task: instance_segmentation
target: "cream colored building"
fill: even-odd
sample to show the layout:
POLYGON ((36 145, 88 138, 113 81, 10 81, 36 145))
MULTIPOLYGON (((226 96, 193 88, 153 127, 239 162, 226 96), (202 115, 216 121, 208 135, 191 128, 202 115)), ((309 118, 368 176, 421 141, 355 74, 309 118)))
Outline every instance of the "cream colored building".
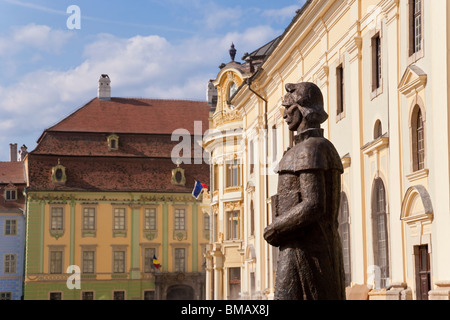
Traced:
POLYGON ((211 127, 218 132, 204 139, 204 148, 211 153, 213 185, 211 200, 213 231, 207 257, 207 299, 272 299, 277 250, 267 245, 263 238, 263 230, 272 220, 270 197, 277 192, 277 178, 272 168, 292 142, 292 136, 284 123, 281 103, 286 84, 307 81, 314 82, 321 88, 329 118, 323 126, 327 138, 332 141, 341 156, 343 165, 340 227, 348 286, 368 285, 370 299, 450 299, 450 293, 450 156, 449 95, 450 57, 447 53, 450 48, 450 3, 445 0, 351 0, 347 1, 311 0, 298 10, 290 24, 279 38, 243 58, 244 64, 233 61, 222 67, 213 83, 218 89, 217 109, 211 119, 211 127))

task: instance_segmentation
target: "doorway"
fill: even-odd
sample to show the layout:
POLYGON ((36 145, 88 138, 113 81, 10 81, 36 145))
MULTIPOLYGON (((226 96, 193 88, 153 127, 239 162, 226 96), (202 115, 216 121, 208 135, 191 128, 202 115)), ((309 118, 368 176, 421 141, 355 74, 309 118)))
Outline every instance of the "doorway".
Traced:
POLYGON ((175 285, 177 286, 172 286, 168 289, 167 296, 166 300, 194 300, 194 291, 192 287, 183 285, 175 285))
POLYGON ((416 287, 416 300, 428 300, 428 293, 431 289, 430 264, 430 256, 428 250, 428 245, 414 246, 415 265, 416 287))

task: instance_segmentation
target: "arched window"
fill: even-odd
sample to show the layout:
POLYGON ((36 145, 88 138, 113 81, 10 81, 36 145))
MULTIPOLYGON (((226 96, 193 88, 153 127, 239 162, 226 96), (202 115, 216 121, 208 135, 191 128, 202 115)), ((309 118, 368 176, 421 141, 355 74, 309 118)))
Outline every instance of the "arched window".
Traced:
POLYGON ((382 132, 382 125, 380 120, 377 120, 374 127, 374 138, 375 140, 381 137, 383 133, 382 132))
POLYGON ((344 192, 341 193, 341 198, 339 216, 339 233, 341 238, 342 246, 344 267, 345 277, 345 285, 350 287, 351 279, 351 262, 350 239, 350 234, 349 211, 348 198, 344 192))
POLYGON ((416 136, 417 142, 417 170, 425 169, 424 168, 424 159, 425 155, 424 140, 424 130, 422 114, 420 109, 419 107, 418 111, 416 127, 417 137, 416 136))
POLYGON ((413 171, 417 171, 425 169, 425 143, 424 116, 421 109, 419 105, 415 105, 412 116, 411 121, 412 150, 413 164, 413 171))
POLYGON ((230 99, 234 94, 236 92, 238 88, 235 82, 232 82, 229 87, 228 95, 228 99, 230 99))
POLYGON ((389 276, 389 264, 388 235, 386 194, 384 185, 382 180, 379 178, 374 181, 374 187, 372 195, 372 217, 373 239, 374 263, 380 270, 380 287, 386 287, 389 276))

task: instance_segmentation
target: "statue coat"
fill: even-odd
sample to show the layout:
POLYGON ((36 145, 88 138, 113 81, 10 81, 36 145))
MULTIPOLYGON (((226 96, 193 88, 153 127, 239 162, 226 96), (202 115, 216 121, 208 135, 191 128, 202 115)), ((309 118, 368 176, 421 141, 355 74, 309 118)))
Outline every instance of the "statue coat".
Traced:
POLYGON ((324 138, 322 129, 310 129, 295 136, 296 145, 285 153, 276 170, 279 176, 277 195, 272 197, 272 206, 274 214, 273 223, 266 228, 265 237, 268 242, 280 249, 278 257, 275 290, 275 299, 282 300, 338 300, 345 299, 345 284, 341 242, 338 230, 338 219, 340 199, 341 177, 343 169, 339 155, 331 142, 324 138))

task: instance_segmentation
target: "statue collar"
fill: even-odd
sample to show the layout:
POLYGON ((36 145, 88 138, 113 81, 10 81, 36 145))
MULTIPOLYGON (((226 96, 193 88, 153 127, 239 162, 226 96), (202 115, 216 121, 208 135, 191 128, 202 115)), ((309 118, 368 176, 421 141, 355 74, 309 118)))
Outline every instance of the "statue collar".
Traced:
POLYGON ((295 144, 297 144, 304 141, 309 138, 314 137, 323 137, 324 131, 323 129, 319 128, 311 128, 313 129, 308 129, 299 133, 296 136, 295 134, 294 140, 295 144))

